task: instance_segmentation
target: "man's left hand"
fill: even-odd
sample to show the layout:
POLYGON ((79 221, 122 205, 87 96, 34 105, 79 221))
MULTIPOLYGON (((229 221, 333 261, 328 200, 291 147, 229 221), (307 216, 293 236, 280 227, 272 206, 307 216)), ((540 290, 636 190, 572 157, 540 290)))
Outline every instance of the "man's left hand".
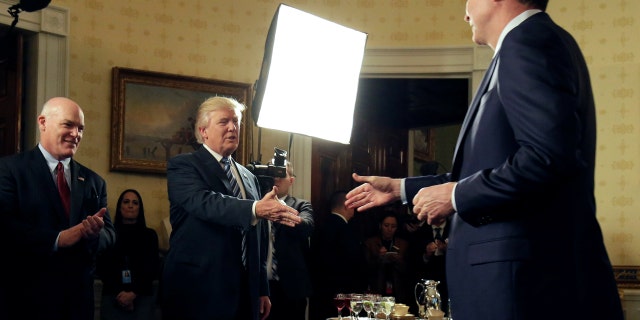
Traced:
POLYGON ((453 187, 456 185, 455 181, 443 184, 427 187, 420 189, 413 199, 413 211, 417 216, 419 220, 426 220, 429 225, 436 224, 441 224, 446 218, 454 213, 453 205, 451 200, 453 187))

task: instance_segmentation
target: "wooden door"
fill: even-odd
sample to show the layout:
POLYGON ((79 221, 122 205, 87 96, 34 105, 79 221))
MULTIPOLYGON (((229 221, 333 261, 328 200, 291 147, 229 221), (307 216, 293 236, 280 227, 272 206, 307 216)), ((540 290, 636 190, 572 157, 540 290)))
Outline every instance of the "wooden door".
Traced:
MULTIPOLYGON (((408 140, 408 134, 406 129, 393 128, 372 120, 356 115, 352 132, 351 143, 347 145, 336 143, 314 138, 312 145, 312 176, 311 199, 316 217, 316 224, 321 226, 326 216, 331 213, 328 202, 331 194, 338 190, 349 190, 357 185, 350 175, 355 172, 361 175, 379 175, 395 177, 405 177, 407 173, 407 163, 406 159, 408 140)), ((365 213, 357 213, 353 221, 361 233, 361 237, 365 238, 377 230, 377 220, 381 212, 387 210, 401 210, 394 206, 369 211, 365 213)))
POLYGON ((10 35, 4 36, 6 30, 2 30, 2 44, 0 47, 0 156, 10 155, 21 151, 21 120, 22 98, 22 73, 23 63, 22 59, 23 53, 23 40, 21 35, 14 30, 10 35))

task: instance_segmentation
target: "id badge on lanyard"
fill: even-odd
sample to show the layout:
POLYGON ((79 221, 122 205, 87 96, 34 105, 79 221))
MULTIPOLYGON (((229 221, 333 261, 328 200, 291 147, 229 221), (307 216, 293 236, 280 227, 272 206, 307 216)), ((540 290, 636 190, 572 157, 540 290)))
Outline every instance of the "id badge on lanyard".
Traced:
POLYGON ((122 283, 125 284, 131 284, 131 273, 129 269, 125 269, 123 270, 122 271, 122 283))

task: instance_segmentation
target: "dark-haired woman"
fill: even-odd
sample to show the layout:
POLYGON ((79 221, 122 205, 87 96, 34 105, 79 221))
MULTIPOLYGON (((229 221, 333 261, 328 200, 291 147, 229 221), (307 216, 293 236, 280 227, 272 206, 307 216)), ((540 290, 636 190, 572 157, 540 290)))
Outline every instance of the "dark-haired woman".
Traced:
POLYGON ((115 246, 101 254, 97 261, 97 273, 103 282, 103 286, 100 312, 102 320, 115 319, 153 319, 155 313, 156 301, 153 288, 153 281, 157 279, 159 269, 158 236, 154 230, 146 226, 142 199, 138 191, 129 189, 122 192, 117 203, 114 224, 117 236, 115 246))

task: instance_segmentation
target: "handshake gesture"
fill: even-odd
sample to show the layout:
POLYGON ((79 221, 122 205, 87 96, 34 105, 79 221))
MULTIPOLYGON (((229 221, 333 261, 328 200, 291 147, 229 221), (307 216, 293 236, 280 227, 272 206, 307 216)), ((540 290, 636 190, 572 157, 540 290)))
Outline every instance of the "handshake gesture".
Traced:
POLYGON ((302 221, 298 211, 288 206, 277 197, 277 188, 275 185, 271 191, 264 196, 261 200, 257 201, 255 209, 256 215, 257 217, 286 225, 292 227, 298 224, 302 221))

